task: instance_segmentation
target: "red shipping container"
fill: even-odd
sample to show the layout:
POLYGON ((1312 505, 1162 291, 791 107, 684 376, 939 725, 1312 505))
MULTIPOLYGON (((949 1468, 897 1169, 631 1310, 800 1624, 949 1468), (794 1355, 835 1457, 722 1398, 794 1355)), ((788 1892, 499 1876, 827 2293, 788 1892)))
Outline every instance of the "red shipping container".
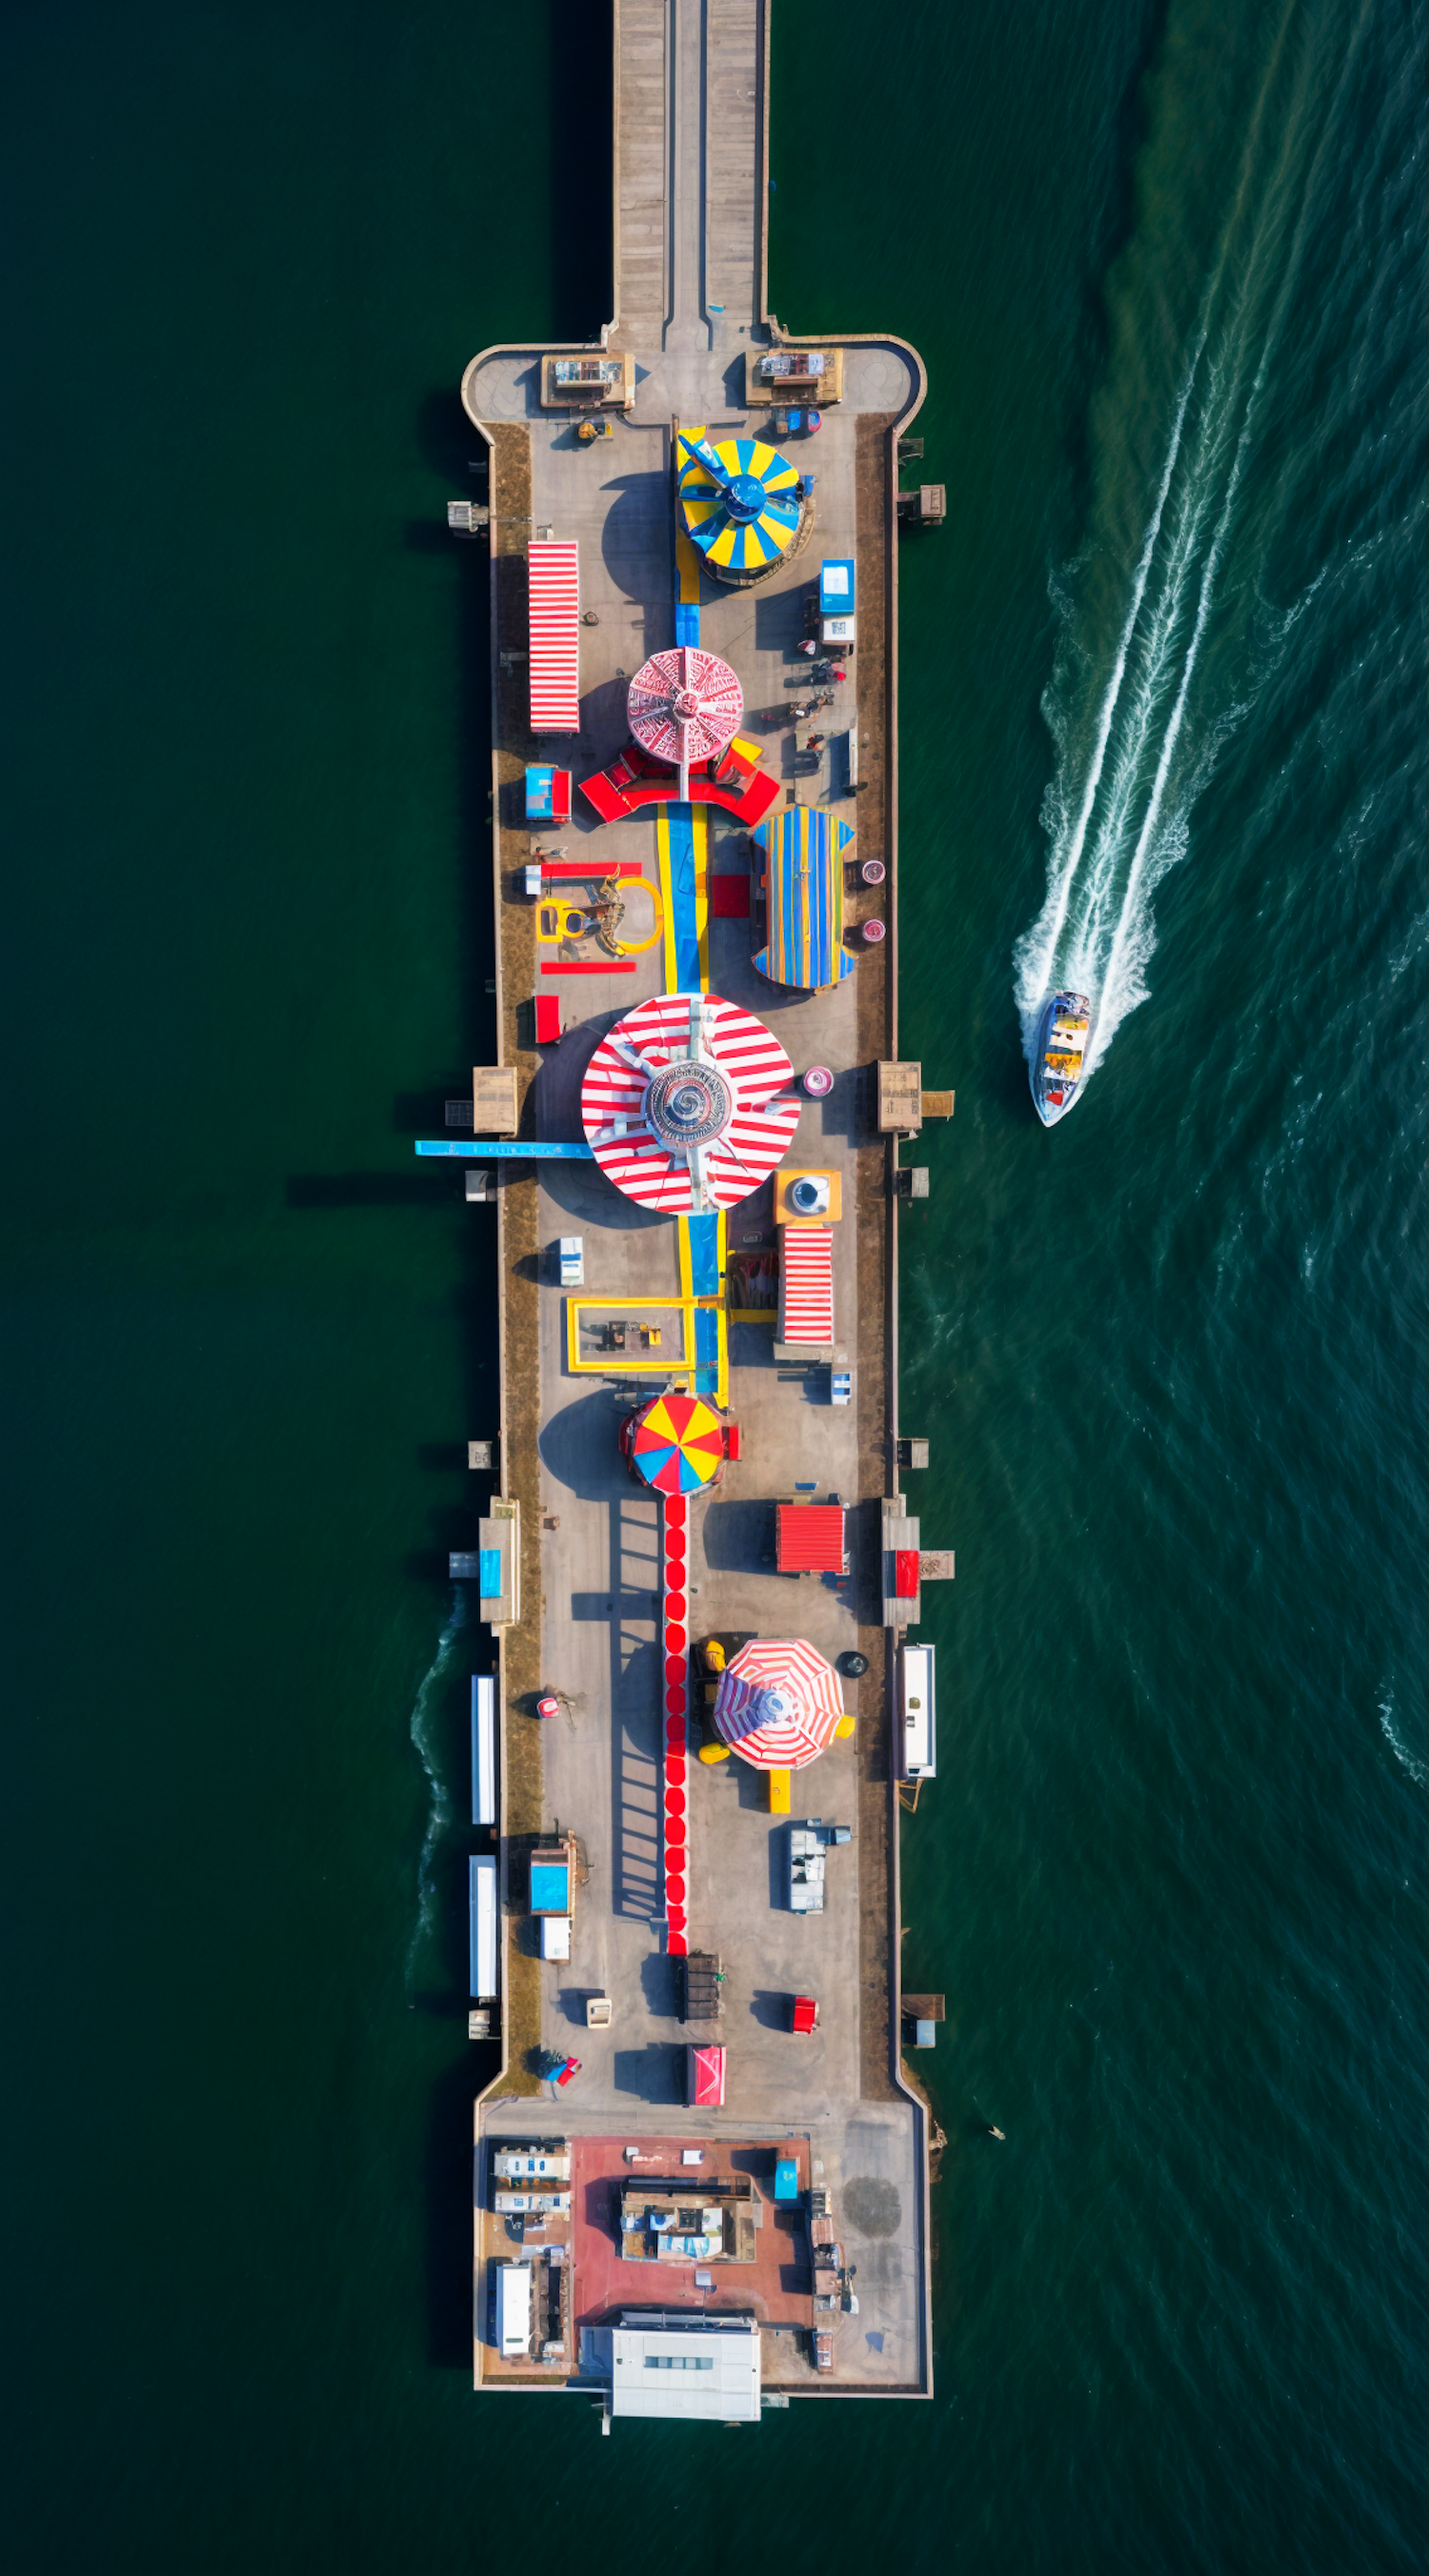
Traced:
POLYGON ((548 1045, 557 1043, 561 1036, 560 999, 557 995, 541 994, 534 998, 536 1044, 548 1045))
POLYGON ((919 1579, 920 1559, 918 1550, 897 1550, 895 1554, 895 1574, 894 1595, 899 1600, 914 1600, 919 1594, 919 1579))

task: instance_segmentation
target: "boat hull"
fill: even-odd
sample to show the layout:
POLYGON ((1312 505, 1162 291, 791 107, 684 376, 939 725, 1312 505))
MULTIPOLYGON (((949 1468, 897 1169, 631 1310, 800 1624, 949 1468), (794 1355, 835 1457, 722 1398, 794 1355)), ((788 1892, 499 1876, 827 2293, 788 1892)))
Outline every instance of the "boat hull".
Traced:
POLYGON ((1060 987, 1048 994, 1039 1013, 1036 1040, 1030 1064, 1030 1084, 1036 1112, 1044 1125, 1051 1128, 1066 1115, 1084 1089, 1094 1023, 1093 1005, 1088 997, 1060 987))

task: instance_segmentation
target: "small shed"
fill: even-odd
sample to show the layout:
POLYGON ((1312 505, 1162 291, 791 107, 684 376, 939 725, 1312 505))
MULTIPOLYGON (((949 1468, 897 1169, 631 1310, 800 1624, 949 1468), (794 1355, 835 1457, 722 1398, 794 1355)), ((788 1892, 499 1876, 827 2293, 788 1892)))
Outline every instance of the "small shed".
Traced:
POLYGON ((725 2100, 726 2053, 725 2046, 717 2044, 687 2047, 687 2097, 689 2106, 695 2108, 722 2108, 725 2100))
POLYGON ((841 1504, 779 1504, 776 1514, 776 1562, 779 1573, 831 1572, 841 1576, 847 1569, 845 1513, 841 1504))
POLYGON ((548 1845, 539 1845, 531 1850, 529 1869, 529 1910, 534 1915, 564 1915, 573 1911, 574 1875, 570 1845, 563 1841, 548 1845))
POLYGON ((547 765, 527 765, 525 772, 525 813, 527 823, 566 822, 571 818, 571 772, 565 768, 547 765))

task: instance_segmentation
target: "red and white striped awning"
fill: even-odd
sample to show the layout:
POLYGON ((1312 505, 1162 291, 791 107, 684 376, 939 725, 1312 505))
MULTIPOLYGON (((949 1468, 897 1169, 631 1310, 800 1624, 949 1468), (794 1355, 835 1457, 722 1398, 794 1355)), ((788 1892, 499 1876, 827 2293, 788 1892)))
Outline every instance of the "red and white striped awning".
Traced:
POLYGON ((782 1227, 779 1337, 782 1342, 831 1345, 834 1337, 832 1265, 832 1230, 827 1227, 788 1227, 782 1227))
POLYGON ((687 2047, 687 2090, 689 2107, 714 2108, 723 2107, 725 2096, 726 2051, 723 2045, 691 2046, 687 2047))
POLYGON ((715 995, 679 994, 650 999, 625 1015, 606 1035, 592 1057, 583 1083, 580 1109, 585 1135, 608 1179, 641 1204, 673 1214, 731 1207, 751 1194, 778 1164, 792 1137, 801 1111, 790 1060, 773 1034, 749 1013, 715 995))
POLYGON ((573 541, 533 540, 528 546, 529 693, 531 733, 578 733, 580 729, 579 690, 579 546, 573 541))
POLYGON ((844 1713, 838 1677, 824 1657, 804 1641, 759 1639, 748 1642, 731 1661, 720 1681, 713 1714, 716 1733, 752 1766, 770 1770, 802 1768, 827 1748, 844 1713))

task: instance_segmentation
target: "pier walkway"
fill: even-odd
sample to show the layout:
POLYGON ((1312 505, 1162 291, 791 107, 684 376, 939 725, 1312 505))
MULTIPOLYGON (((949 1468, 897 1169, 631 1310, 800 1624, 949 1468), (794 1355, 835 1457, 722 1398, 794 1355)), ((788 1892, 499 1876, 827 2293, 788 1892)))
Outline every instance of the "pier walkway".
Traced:
MULTIPOLYGON (((848 924, 879 908, 889 933, 841 984, 806 996, 759 975, 748 835, 718 808, 689 808, 708 894, 699 981, 772 1028, 796 1065, 833 1068, 833 1091, 806 1104, 786 1164, 835 1172, 844 1212, 833 1230, 836 1336, 849 1349, 854 1401, 833 1407, 826 1373, 775 1365, 771 1325, 739 1320, 738 1262, 775 1251, 771 1184, 728 1212, 722 1332, 742 1459, 690 1507, 689 1632, 802 1636, 830 1659, 857 1649, 869 1669, 846 1693, 856 1730, 793 1779, 793 1812, 849 1825, 851 1842, 829 1855, 827 1911, 808 1920, 788 1908, 786 1824, 768 1811, 767 1779, 737 1760, 702 1766, 700 1710, 690 1711, 687 1889, 691 1942, 724 1958, 729 2086, 725 2111, 680 2114, 690 2139, 803 2141, 806 2172, 830 2195, 861 2305, 829 2319, 835 2366, 816 2376, 806 2338, 766 2333, 765 2384, 812 2395, 930 2391, 926 2116, 899 2072, 896 1801, 889 1763, 889 1639, 883 1625, 880 1509, 896 1486, 896 1243, 889 1140, 877 1132, 874 1065, 896 1051, 896 430, 922 399, 920 362, 895 338, 839 340, 843 395, 786 454, 816 481, 810 539, 754 589, 695 579, 701 644, 733 665, 745 689, 744 727, 786 800, 824 806, 858 828, 851 859, 884 859, 888 882, 873 894, 850 882, 848 924), (858 561, 858 650, 825 718, 831 748, 811 763, 785 710, 809 685, 800 650, 805 595, 824 554, 858 561), (773 1507, 804 1485, 847 1506, 851 1559, 848 1577, 782 1577, 773 1568, 773 1507), (814 2038, 787 2035, 791 1992, 820 1997, 814 2038)), ((580 1086, 593 1049, 617 1017, 667 988, 667 941, 654 938, 625 970, 562 985, 563 1041, 538 1054, 528 1018, 543 952, 523 878, 543 839, 524 824, 524 765, 568 761, 578 785, 572 821, 543 836, 597 878, 628 869, 661 899, 660 839, 649 809, 601 824, 578 787, 626 744, 626 683, 641 661, 674 641, 673 444, 677 424, 767 438, 770 416, 746 404, 745 354, 784 336, 765 308, 767 0, 615 0, 614 315, 594 347, 634 357, 635 398, 608 438, 582 445, 569 412, 542 405, 542 349, 489 348, 467 368, 462 399, 491 456, 497 1006, 501 1061, 517 1068, 522 1135, 578 1140, 580 1086), (557 744, 527 731, 525 547, 542 530, 580 544, 580 737, 557 744)), ((478 2192, 493 2137, 668 2138, 684 2067, 675 1960, 662 1939, 661 1777, 667 1684, 658 1503, 621 1465, 614 1434, 638 1380, 611 1361, 579 1364, 554 1252, 561 1236, 582 1236, 587 1297, 609 1313, 655 1298, 676 1318, 689 1295, 677 1226, 620 1194, 582 1157, 525 1165, 505 1155, 496 1162, 502 1306, 502 1499, 520 1514, 522 1619, 498 1631, 503 1705, 504 2065, 478 2106, 478 2192), (576 1833, 584 1870, 568 1963, 542 1960, 525 1900, 525 1851, 557 1824, 576 1833), (577 2053, 582 2074, 555 2097, 532 2069, 540 2048, 577 2053), (586 2029, 589 1994, 611 1997, 610 2028, 586 2029), (533 1703, 554 1687, 562 1713, 542 1723, 533 1703)), ((549 2371, 493 2369, 484 2264, 501 2248, 478 2216, 477 2384, 551 2385, 549 2371)), ((670 2306, 700 2294, 664 2264, 644 2295, 670 2306)), ((739 2299, 737 2267, 715 2297, 739 2299)))

